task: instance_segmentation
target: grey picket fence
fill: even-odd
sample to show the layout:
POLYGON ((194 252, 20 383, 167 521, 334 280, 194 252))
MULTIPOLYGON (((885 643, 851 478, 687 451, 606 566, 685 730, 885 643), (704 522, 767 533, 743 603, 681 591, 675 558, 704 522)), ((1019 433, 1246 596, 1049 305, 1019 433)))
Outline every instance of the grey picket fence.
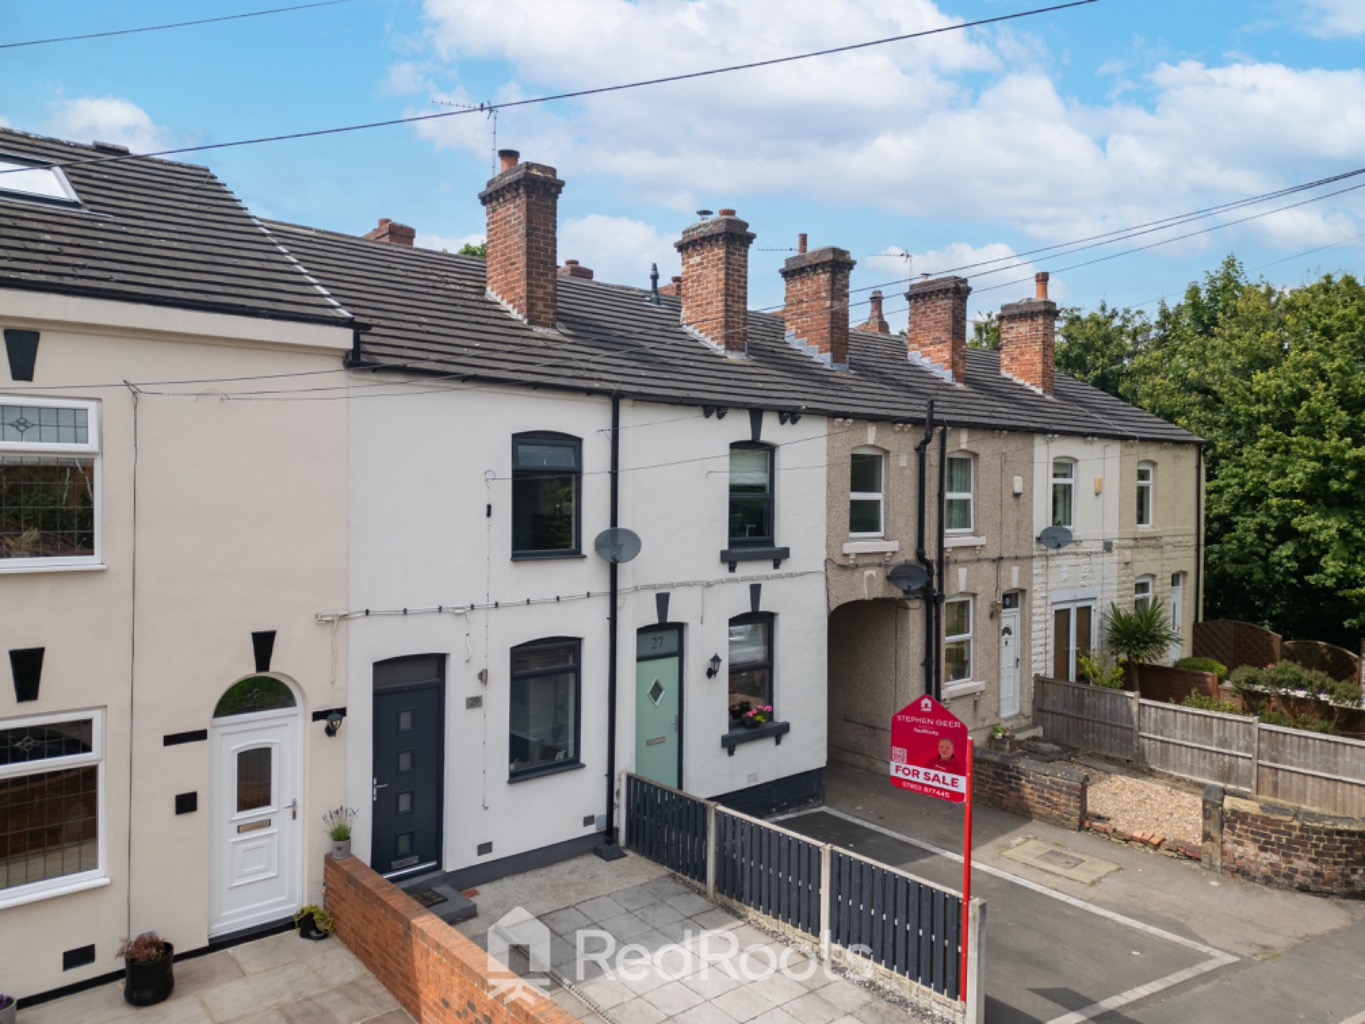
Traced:
POLYGON ((975 997, 962 1010, 966 1022, 979 1021, 984 1010, 980 953, 985 905, 975 899, 972 934, 963 936, 961 894, 933 885, 906 872, 628 773, 625 788, 625 847, 707 887, 707 894, 741 905, 818 940, 827 959, 835 949, 865 960, 950 1002, 958 999, 963 987, 959 961, 964 943, 970 949, 968 993, 975 997))

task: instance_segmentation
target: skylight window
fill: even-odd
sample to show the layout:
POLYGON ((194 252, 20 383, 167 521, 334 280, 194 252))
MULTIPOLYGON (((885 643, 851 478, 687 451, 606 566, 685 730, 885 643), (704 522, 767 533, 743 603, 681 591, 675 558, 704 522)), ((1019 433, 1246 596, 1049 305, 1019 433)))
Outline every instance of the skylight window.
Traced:
POLYGON ((7 198, 19 198, 46 203, 65 205, 79 205, 79 200, 61 168, 18 161, 0 155, 0 196, 7 198))

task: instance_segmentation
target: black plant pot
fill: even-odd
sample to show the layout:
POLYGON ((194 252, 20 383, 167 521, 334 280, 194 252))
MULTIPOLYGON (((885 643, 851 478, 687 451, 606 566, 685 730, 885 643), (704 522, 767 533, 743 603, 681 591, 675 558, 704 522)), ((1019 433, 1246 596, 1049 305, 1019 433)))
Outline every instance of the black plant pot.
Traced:
POLYGON ((313 913, 308 913, 298 920, 298 933, 301 938, 316 941, 320 941, 327 938, 328 933, 317 928, 313 913))
POLYGON ((157 960, 146 962, 125 962, 124 1000, 128 1003, 135 1006, 147 1006, 156 1004, 168 998, 174 988, 173 967, 173 945, 166 941, 164 955, 157 960))

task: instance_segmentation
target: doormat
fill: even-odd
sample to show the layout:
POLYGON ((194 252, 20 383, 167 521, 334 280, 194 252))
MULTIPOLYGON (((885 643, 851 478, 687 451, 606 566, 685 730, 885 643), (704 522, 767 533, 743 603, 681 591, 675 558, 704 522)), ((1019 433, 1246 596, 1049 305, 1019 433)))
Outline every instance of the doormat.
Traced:
POLYGON ((424 889, 410 892, 407 894, 425 908, 431 907, 447 901, 446 897, 442 895, 434 889, 424 889))

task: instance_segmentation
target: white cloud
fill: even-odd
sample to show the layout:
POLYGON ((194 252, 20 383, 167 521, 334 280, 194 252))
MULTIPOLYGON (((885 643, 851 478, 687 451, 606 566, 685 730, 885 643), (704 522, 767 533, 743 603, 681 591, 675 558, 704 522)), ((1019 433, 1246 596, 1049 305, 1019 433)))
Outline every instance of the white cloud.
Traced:
POLYGON ((141 108, 128 100, 108 96, 101 98, 63 99, 44 124, 44 130, 51 135, 76 142, 108 142, 127 146, 134 153, 151 152, 169 147, 171 136, 166 130, 154 124, 150 116, 141 108))
POLYGON ((1308 18, 1308 30, 1311 34, 1327 38, 1343 35, 1354 35, 1365 34, 1365 6, 1358 0, 1305 0, 1305 12, 1308 18))
MULTIPOLYGON (((521 150, 524 158, 554 165, 568 181, 590 177, 606 182, 624 201, 644 201, 682 211, 743 205, 750 196, 878 209, 929 220, 1002 224, 1044 241, 1085 236, 1265 191, 1365 163, 1365 70, 1298 69, 1245 59, 1213 65, 1196 62, 1104 64, 1104 74, 1121 75, 1108 99, 1086 102, 1058 90, 1055 59, 1036 36, 973 31, 686 82, 507 110, 499 117, 498 142, 521 150)), ((469 0, 425 0, 433 78, 445 80, 448 100, 478 102, 455 70, 461 61, 503 61, 511 77, 482 99, 502 100, 649 78, 953 24, 930 0, 789 0, 778 19, 763 5, 737 0, 559 0, 508 0, 495 6, 469 0)), ((1252 237, 1292 243, 1333 233, 1350 208, 1337 201, 1182 244, 1186 251, 1252 237)), ((416 130, 435 145, 487 154, 490 128, 478 114, 422 123, 416 130)), ((1313 0, 1351 23, 1357 4, 1313 0)))
POLYGON ((472 234, 461 237, 436 235, 418 232, 415 237, 415 245, 420 248, 457 253, 465 244, 476 245, 484 241, 484 234, 472 234))
POLYGON ((577 259, 583 266, 593 269, 596 280, 644 288, 648 287, 651 264, 658 264, 661 282, 667 283, 670 277, 680 272, 679 256, 673 246, 675 237, 662 233, 650 224, 628 218, 593 214, 584 217, 562 221, 559 229, 558 250, 561 264, 566 259, 577 259))

